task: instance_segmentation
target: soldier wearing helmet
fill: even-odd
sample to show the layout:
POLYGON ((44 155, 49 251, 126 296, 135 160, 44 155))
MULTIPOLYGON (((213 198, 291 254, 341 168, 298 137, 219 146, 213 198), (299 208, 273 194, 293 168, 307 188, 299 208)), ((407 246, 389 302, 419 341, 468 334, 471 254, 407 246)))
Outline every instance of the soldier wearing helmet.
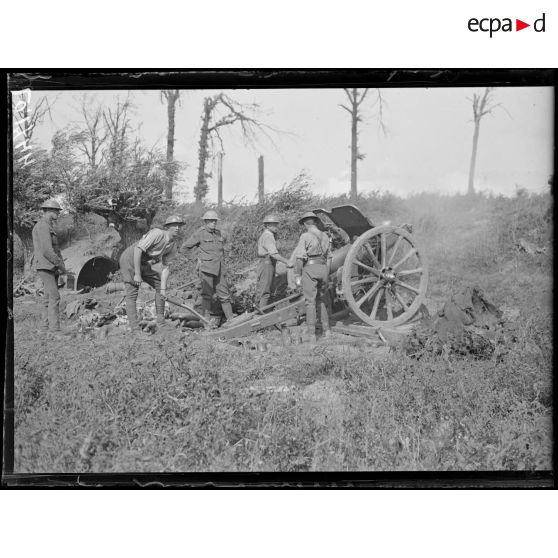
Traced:
POLYGON ((44 289, 42 319, 40 329, 45 332, 61 332, 59 314, 60 295, 58 288, 58 277, 67 273, 59 247, 57 235, 54 226, 62 210, 60 204, 54 199, 48 199, 40 207, 42 211, 42 216, 35 225, 32 231, 35 264, 39 276, 43 284, 44 289))
POLYGON ((326 233, 317 228, 318 218, 313 212, 306 212, 298 221, 305 227, 294 253, 296 260, 296 275, 301 278, 302 288, 306 306, 306 319, 308 336, 311 343, 316 341, 316 319, 318 314, 322 325, 324 336, 330 336, 329 320, 325 300, 328 279, 330 271, 331 259, 330 239, 326 233))
POLYGON ((289 269, 294 267, 287 259, 281 256, 278 252, 276 244, 276 236, 278 229, 279 219, 275 214, 270 214, 263 219, 264 229, 257 242, 257 255, 259 259, 257 274, 256 300, 258 301, 259 308, 266 306, 269 302, 272 290, 273 280, 275 276, 276 261, 284 263, 289 269))
POLYGON ((164 321, 164 313, 166 289, 169 274, 168 259, 175 250, 175 240, 184 221, 180 216, 173 215, 167 218, 162 228, 154 228, 149 231, 138 241, 125 249, 120 258, 120 267, 125 285, 126 307, 129 327, 133 331, 137 331, 137 311, 136 306, 140 285, 143 280, 155 289, 155 305, 158 325, 162 325, 164 321), (152 268, 152 264, 162 262, 162 271, 160 272, 152 268))
POLYGON ((227 239, 217 227, 217 222, 220 218, 215 210, 208 210, 202 217, 204 225, 193 233, 191 237, 184 242, 182 247, 188 249, 198 248, 198 257, 199 275, 201 284, 202 312, 206 318, 210 318, 211 301, 215 293, 219 300, 226 319, 230 320, 234 317, 224 260, 224 247, 227 239))

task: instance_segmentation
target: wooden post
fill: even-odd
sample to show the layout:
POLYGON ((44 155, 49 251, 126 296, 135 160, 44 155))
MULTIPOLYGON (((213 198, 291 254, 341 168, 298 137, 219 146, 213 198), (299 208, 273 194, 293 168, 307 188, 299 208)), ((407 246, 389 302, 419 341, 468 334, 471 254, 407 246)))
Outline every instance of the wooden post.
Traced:
POLYGON ((358 136, 357 127, 359 118, 358 111, 358 104, 356 103, 357 95, 357 89, 353 88, 353 95, 354 101, 352 105, 351 136, 351 187, 350 198, 353 203, 357 203, 357 172, 358 150, 358 136))
POLYGON ((258 159, 258 202, 261 204, 264 200, 264 159, 261 154, 258 159))
POLYGON ((475 195, 474 180, 477 151, 480 123, 480 119, 475 120, 475 125, 473 138, 472 151, 470 162, 469 176, 468 181, 468 195, 471 196, 475 195))
POLYGON ((223 200, 223 152, 221 151, 218 155, 218 207, 221 209, 223 200))

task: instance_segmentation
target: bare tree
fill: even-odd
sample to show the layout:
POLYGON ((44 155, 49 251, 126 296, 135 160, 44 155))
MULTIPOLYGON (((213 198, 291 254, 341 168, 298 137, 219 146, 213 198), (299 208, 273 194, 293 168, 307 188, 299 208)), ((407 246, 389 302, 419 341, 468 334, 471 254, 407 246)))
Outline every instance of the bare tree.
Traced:
MULTIPOLYGON (((351 201, 356 202, 357 198, 357 161, 364 159, 365 155, 358 150, 358 123, 363 121, 361 105, 367 96, 369 89, 360 90, 356 88, 349 89, 343 88, 349 101, 349 106, 341 104, 339 106, 347 111, 351 116, 351 188, 350 195, 351 201)), ((379 105, 378 118, 379 129, 385 134, 386 130, 383 120, 383 99, 379 88, 377 91, 377 97, 374 103, 379 105)))
POLYGON ((131 129, 131 122, 128 112, 131 107, 131 101, 127 97, 125 101, 117 100, 116 106, 113 111, 111 108, 105 109, 102 113, 107 132, 108 146, 107 160, 110 167, 116 168, 124 164, 126 157, 126 153, 129 147, 128 142, 128 136, 131 129))
POLYGON ((472 98, 467 98, 472 102, 474 129, 472 149, 468 181, 468 195, 472 196, 475 192, 474 185, 474 180, 476 161, 480 124, 481 120, 485 115, 489 114, 493 115, 493 111, 497 108, 501 108, 507 112, 505 108, 500 103, 494 104, 494 100, 491 96, 494 88, 487 87, 482 95, 474 94, 472 98))
POLYGON ((90 170, 95 171, 104 158, 102 149, 108 137, 108 133, 104 124, 103 109, 101 105, 93 105, 89 100, 86 94, 81 98, 80 112, 83 118, 83 123, 78 131, 72 134, 71 139, 75 144, 78 150, 86 156, 90 170))
POLYGON ((207 194, 208 190, 207 179, 210 175, 206 173, 206 164, 213 151, 213 143, 215 139, 219 142, 221 151, 224 152, 223 140, 221 134, 222 128, 236 124, 240 126, 243 137, 248 143, 255 144, 260 133, 270 139, 266 129, 272 130, 272 128, 257 119, 260 108, 257 103, 243 104, 222 93, 210 97, 206 97, 204 101, 198 153, 198 174, 197 183, 194 189, 196 201, 202 201, 207 194))
POLYGON ((18 131, 14 133, 14 139, 22 135, 24 140, 29 141, 31 140, 36 125, 41 122, 47 113, 52 117, 51 113, 51 109, 54 103, 50 104, 48 98, 44 96, 38 101, 32 109, 30 109, 30 93, 26 100, 20 99, 19 100, 13 99, 13 105, 18 131))
MULTIPOLYGON (((157 149, 145 147, 134 133, 131 118, 133 106, 129 97, 124 100, 117 99, 114 106, 102 109, 102 126, 100 120, 96 129, 99 137, 104 138, 95 169, 88 165, 79 180, 70 180, 67 187, 69 202, 78 214, 95 213, 104 217, 108 222, 113 223, 121 238, 123 247, 132 244, 149 228, 157 212, 164 204, 164 191, 167 179, 165 155, 157 149)), ((82 139, 79 134, 68 138, 81 150, 86 149, 81 140, 86 140, 87 152, 91 153, 91 135, 85 129, 86 137, 82 139)), ((65 154, 63 137, 61 137, 57 167, 64 172, 65 154)), ((88 114, 90 125, 96 119, 88 114)))
POLYGON ((179 102, 180 96, 180 90, 163 90, 161 93, 161 100, 166 99, 167 103, 168 123, 167 146, 167 183, 165 189, 165 196, 167 200, 172 200, 173 187, 175 176, 175 166, 173 165, 174 157, 175 127, 175 117, 176 103, 179 102))

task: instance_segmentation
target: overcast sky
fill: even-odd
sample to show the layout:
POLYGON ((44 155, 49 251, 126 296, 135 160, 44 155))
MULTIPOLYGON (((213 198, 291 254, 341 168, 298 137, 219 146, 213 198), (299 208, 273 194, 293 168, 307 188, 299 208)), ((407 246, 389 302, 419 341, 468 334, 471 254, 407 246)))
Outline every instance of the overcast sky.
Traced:
MULTIPOLYGON (((435 191, 445 193, 466 192, 473 131, 471 101, 473 93, 483 93, 483 88, 414 88, 410 89, 383 89, 385 136, 379 132, 377 121, 377 90, 371 90, 363 104, 364 119, 360 126, 359 149, 366 156, 358 165, 360 193, 374 190, 389 191, 402 195, 424 191, 435 191)), ((233 127, 224 132, 224 200, 242 197, 249 201, 257 196, 257 157, 264 155, 266 192, 278 189, 304 169, 313 179, 313 191, 322 194, 344 193, 350 190, 350 116, 338 104, 347 102, 343 89, 278 89, 273 90, 226 90, 227 94, 240 102, 257 102, 262 109, 261 121, 288 133, 274 136, 274 145, 265 139, 255 148, 244 144, 239 128, 233 127)), ((505 107, 482 119, 477 160, 476 189, 512 195, 518 185, 534 192, 544 191, 553 166, 553 88, 496 88, 493 93, 494 101, 505 107)), ((215 91, 182 91, 181 106, 177 108, 175 158, 188 165, 176 187, 182 201, 190 201, 197 174, 197 154, 203 98, 215 91)), ((166 151, 167 118, 166 105, 161 103, 159 91, 136 91, 129 92, 135 106, 133 123, 148 146, 156 145, 166 151)), ((52 121, 47 119, 36 129, 34 141, 47 147, 55 130, 80 121, 79 104, 83 92, 66 91, 62 92, 33 92, 34 102, 45 94, 51 99, 57 98, 52 113, 52 121)), ((127 91, 94 91, 87 94, 107 106, 114 106, 117 98, 125 99, 127 91)), ((216 172, 210 182, 209 201, 216 201, 216 172)))

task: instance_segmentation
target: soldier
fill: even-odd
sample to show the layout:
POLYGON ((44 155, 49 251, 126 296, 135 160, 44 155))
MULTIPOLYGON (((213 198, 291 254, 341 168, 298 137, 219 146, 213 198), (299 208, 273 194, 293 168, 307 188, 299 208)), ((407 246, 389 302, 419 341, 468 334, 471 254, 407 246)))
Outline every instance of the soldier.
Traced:
POLYGON ((61 332, 59 314, 60 296, 58 286, 58 279, 60 275, 67 274, 58 243, 57 235, 54 229, 54 224, 58 219, 62 209, 59 203, 54 199, 50 199, 41 204, 42 215, 32 230, 33 246, 37 272, 43 284, 44 292, 41 326, 41 331, 61 332))
POLYGON ((137 311, 136 306, 139 290, 142 280, 155 289, 155 305, 158 325, 162 325, 164 321, 164 314, 166 287, 169 274, 169 269, 167 263, 168 257, 175 248, 175 239, 184 221, 179 217, 174 215, 167 218, 164 224, 164 229, 154 228, 147 232, 141 239, 124 250, 120 258, 120 267, 125 285, 126 301, 126 309, 129 327, 133 331, 137 331, 137 311), (160 273, 152 268, 152 263, 162 262, 162 272, 160 273))
POLYGON ((314 343, 316 339, 316 307, 318 312, 322 326, 324 336, 330 336, 329 319, 324 299, 326 292, 331 263, 330 239, 326 233, 319 230, 317 226, 317 216, 312 212, 306 212, 298 221, 307 229, 302 234, 294 253, 296 258, 296 273, 298 277, 302 277, 302 287, 306 305, 306 321, 309 340, 314 343))
POLYGON ((231 300, 224 261, 224 245, 226 240, 221 231, 217 228, 218 214, 212 210, 208 210, 203 216, 204 226, 195 231, 189 239, 184 242, 183 248, 190 249, 198 247, 199 274, 201 283, 202 313, 209 320, 212 296, 216 294, 221 304, 222 309, 227 320, 231 320, 234 316, 232 309, 231 300))
POLYGON ((278 229, 279 219, 274 215, 268 215, 263 219, 264 230, 258 240, 257 245, 257 254, 259 259, 258 270, 256 294, 256 298, 260 309, 269 303, 275 271, 277 261, 284 263, 290 270, 294 267, 287 259, 281 256, 278 252, 276 244, 276 236, 278 229))

